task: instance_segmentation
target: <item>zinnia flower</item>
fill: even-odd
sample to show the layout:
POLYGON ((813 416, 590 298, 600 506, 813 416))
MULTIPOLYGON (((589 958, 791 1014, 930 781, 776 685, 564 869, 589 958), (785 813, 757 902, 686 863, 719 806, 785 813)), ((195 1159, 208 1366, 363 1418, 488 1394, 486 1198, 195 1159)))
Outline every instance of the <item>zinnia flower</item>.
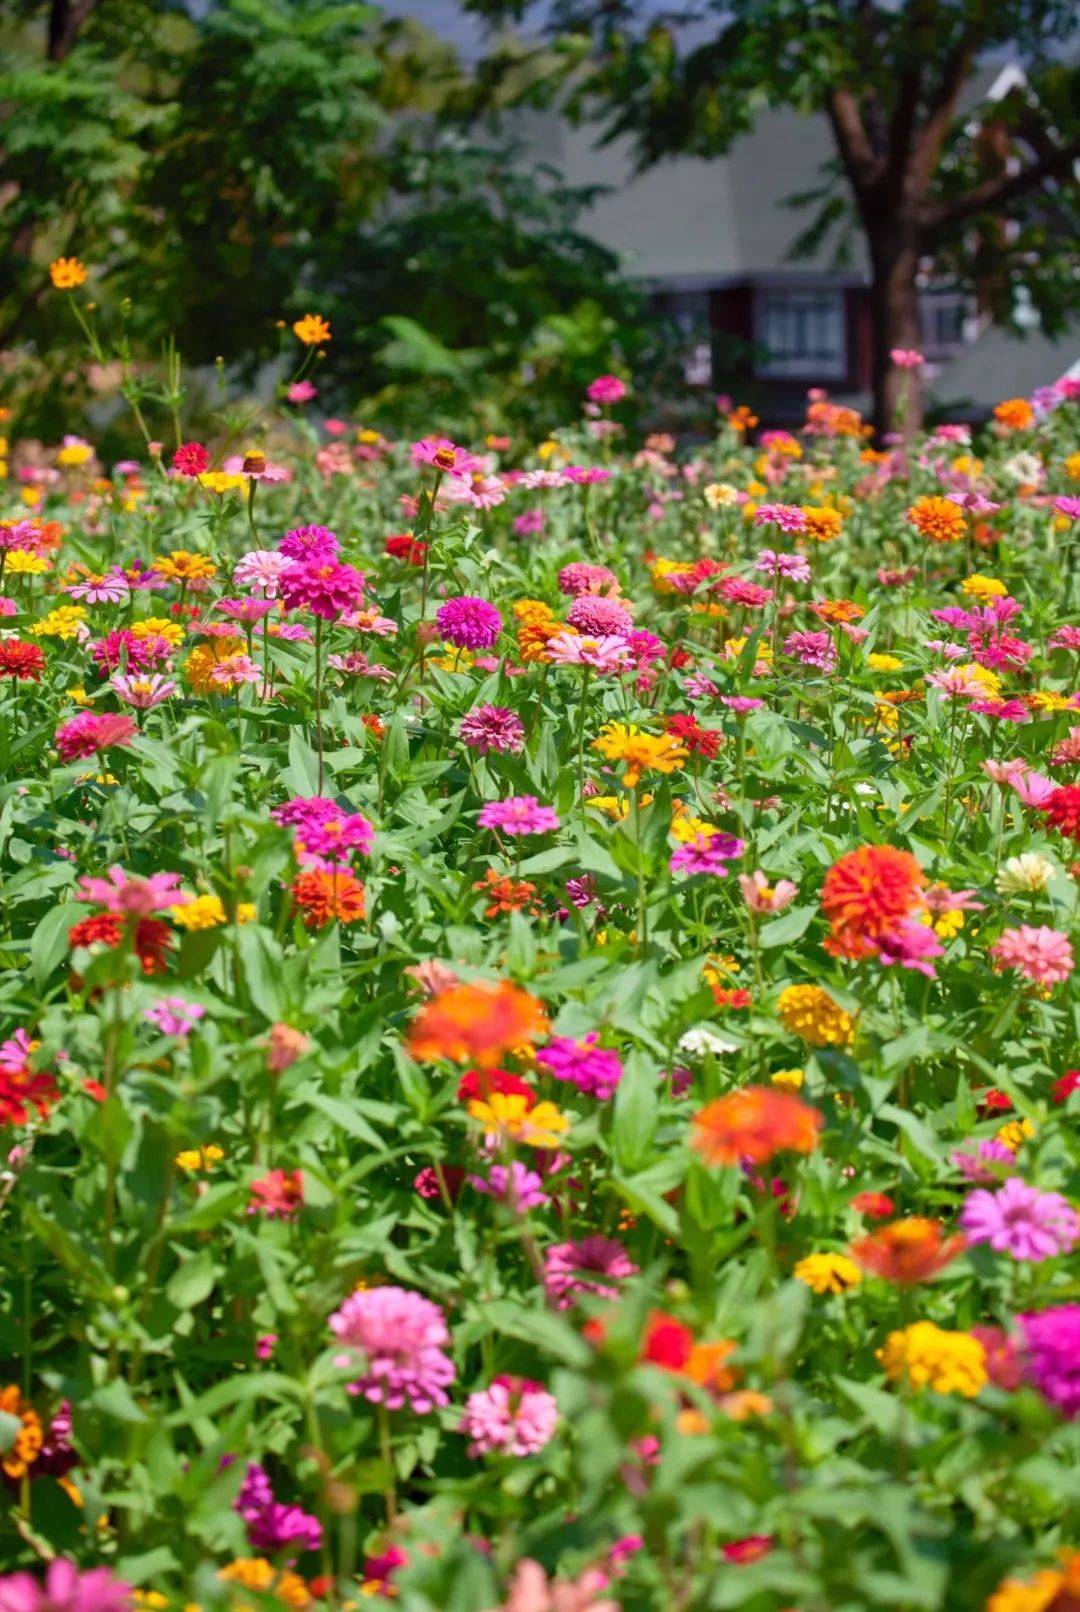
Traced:
POLYGON ((1023 1367, 1025 1376, 1051 1404, 1070 1420, 1080 1417, 1080 1303, 1071 1302, 1037 1312, 1028 1312, 1019 1317, 1023 1343, 1023 1367))
MULTIPOLYGON (((365 1357, 363 1373, 349 1385, 349 1391, 394 1411, 406 1406, 420 1415, 448 1404, 446 1389, 456 1375, 454 1364, 443 1350, 451 1340, 441 1308, 420 1294, 392 1284, 353 1292, 330 1317, 329 1326, 341 1344, 365 1357)), ((352 1353, 338 1357, 338 1365, 353 1365, 352 1353)))
POLYGON ((544 1448, 554 1434, 558 1419, 556 1399, 539 1383, 499 1374, 488 1388, 474 1392, 467 1399, 459 1429, 470 1439, 468 1454, 473 1457, 494 1453, 503 1453, 519 1458, 533 1454, 544 1448))
POLYGON ((583 1294, 612 1301, 619 1297, 619 1289, 612 1284, 635 1275, 638 1269, 619 1242, 595 1233, 579 1240, 552 1245, 544 1253, 544 1283, 547 1293, 554 1298, 559 1309, 569 1308, 583 1294))
POLYGON ((969 1333, 945 1330, 928 1321, 921 1321, 889 1334, 884 1347, 878 1354, 888 1377, 894 1381, 905 1379, 914 1388, 928 1386, 940 1393, 958 1393, 965 1397, 975 1397, 987 1381, 986 1354, 983 1345, 969 1333))
POLYGON ((1050 1191, 1044 1192, 1013 1175, 997 1192, 981 1188, 969 1194, 961 1211, 960 1222, 970 1243, 987 1242, 996 1251, 1009 1253, 1014 1259, 1036 1263, 1069 1252, 1080 1239, 1080 1217, 1061 1193, 1050 1191))
POLYGON ((819 1112, 788 1092, 771 1087, 747 1086, 710 1102, 694 1116, 690 1145, 711 1165, 736 1165, 745 1160, 757 1164, 767 1162, 780 1152, 811 1153, 818 1145, 823 1119, 819 1112))
POLYGON ((41 1580, 26 1572, 18 1572, 0 1578, 0 1612, 130 1612, 134 1605, 134 1591, 130 1585, 116 1578, 110 1568, 100 1567, 83 1570, 66 1558, 60 1557, 50 1561, 41 1580))
POLYGON ((941 1222, 923 1217, 912 1217, 895 1221, 869 1234, 852 1245, 851 1254, 862 1267, 898 1285, 912 1285, 929 1279, 948 1265, 965 1246, 963 1236, 945 1237, 941 1222))
POLYGON ((481 982, 455 985, 440 992, 420 1010, 409 1033, 408 1050, 419 1061, 444 1059, 489 1070, 497 1067, 506 1052, 545 1035, 549 1024, 539 1001, 514 984, 504 981, 496 983, 481 982))
POLYGON ((442 638, 456 647, 474 650, 485 650, 494 647, 502 631, 502 618, 500 612, 486 600, 471 595, 448 600, 440 606, 436 613, 436 626, 442 638))
POLYGON ((1074 968, 1074 957, 1068 935, 1044 925, 1032 926, 1025 925, 1005 930, 989 950, 1000 969, 1011 969, 1039 985, 1048 986, 1067 980, 1074 968))

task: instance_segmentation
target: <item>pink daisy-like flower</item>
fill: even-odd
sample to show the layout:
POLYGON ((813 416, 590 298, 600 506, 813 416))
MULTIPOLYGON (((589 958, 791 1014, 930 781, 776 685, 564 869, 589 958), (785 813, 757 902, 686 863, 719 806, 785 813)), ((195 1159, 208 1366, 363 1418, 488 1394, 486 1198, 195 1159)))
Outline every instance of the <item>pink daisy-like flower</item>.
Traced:
POLYGON ((633 618, 624 603, 608 596, 591 594, 580 594, 567 611, 567 623, 579 631, 594 637, 628 634, 633 628, 633 618))
POLYGON ((181 996, 167 996, 159 999, 148 1008, 145 1015, 146 1019, 157 1027, 165 1036, 187 1037, 205 1015, 207 1009, 202 1004, 189 1001, 181 996))
POLYGON ((111 747, 127 745, 139 732, 132 718, 119 714, 83 711, 59 726, 53 738, 60 758, 64 762, 89 757, 111 747))
MULTIPOLYGON (((447 1387, 455 1378, 455 1366, 443 1350, 450 1340, 443 1312, 437 1305, 418 1293, 391 1284, 352 1293, 329 1319, 330 1328, 341 1343, 364 1357, 364 1368, 359 1378, 349 1385, 349 1391, 394 1411, 406 1406, 423 1415, 448 1403, 447 1387)), ((354 1363, 352 1353, 337 1357, 337 1365, 350 1366, 354 1363)))
POLYGON ((830 633, 826 630, 818 631, 800 631, 789 634, 783 644, 783 653, 800 661, 804 665, 811 666, 830 672, 836 664, 836 650, 830 633))
POLYGON ((502 617, 497 608, 484 599, 473 596, 462 596, 445 601, 436 612, 436 627, 442 638, 456 647, 474 650, 486 650, 495 647, 502 630, 502 617))
POLYGON ((177 690, 176 682, 158 673, 125 675, 117 673, 110 679, 110 685, 123 702, 137 709, 150 709, 171 697, 177 690))
POLYGON ((774 524, 782 531, 790 534, 805 531, 807 518, 804 512, 799 506, 780 503, 761 504, 754 514, 754 526, 774 524))
POLYGON ((981 1188, 969 1193, 960 1215, 960 1223, 970 1243, 987 1242, 995 1251, 1008 1253, 1016 1260, 1038 1262, 1069 1252, 1080 1239, 1080 1217, 1060 1192, 1042 1192, 1014 1175, 995 1192, 981 1188))
POLYGON ((793 901, 798 893, 798 885, 784 878, 771 882, 763 870, 757 869, 750 875, 739 875, 738 880, 743 899, 752 911, 775 914, 781 911, 793 901))
POLYGON ((557 579, 560 590, 564 593, 577 597, 583 594, 613 593, 618 591, 619 584, 616 575, 608 567, 584 562, 571 562, 559 571, 557 579))
POLYGON ((537 1063, 555 1079, 573 1084, 583 1094, 605 1101, 614 1095, 623 1074, 621 1062, 616 1051, 598 1046, 598 1032, 590 1032, 581 1040, 564 1037, 555 1037, 536 1053, 537 1063))
POLYGON ((520 753, 525 744, 525 729, 520 717, 509 708, 486 704, 477 707, 462 718, 458 729, 459 737, 471 748, 482 754, 493 751, 499 753, 520 753))
POLYGON ((544 1189, 542 1176, 515 1159, 509 1165, 493 1164, 489 1167, 487 1176, 469 1175, 470 1186, 482 1194, 497 1199, 515 1211, 522 1213, 545 1205, 550 1202, 550 1196, 544 1189))
POLYGON ((545 645, 545 652, 550 662, 557 666, 585 666, 601 675, 609 675, 635 662, 630 644, 624 636, 618 633, 598 636, 578 636, 569 632, 555 634, 545 645))
POLYGON ((476 456, 445 438, 425 438, 411 445, 412 462, 417 466, 428 465, 441 473, 462 476, 482 469, 481 462, 476 456))
POLYGON ((97 603, 124 603, 130 598, 131 589, 129 581, 119 569, 115 568, 104 575, 87 577, 62 589, 73 598, 90 604, 97 603))
POLYGON ((467 1399, 459 1429, 471 1440, 467 1452, 473 1458, 493 1453, 501 1453, 520 1458, 536 1453, 548 1443, 554 1434, 558 1419, 557 1403, 553 1395, 536 1382, 499 1374, 487 1388, 473 1393, 467 1399))
POLYGON ((717 877, 726 877, 728 871, 726 863, 742 855, 746 843, 731 834, 719 833, 703 834, 681 845, 672 853, 669 866, 672 872, 685 872, 691 875, 709 875, 717 877))
POLYGON ((109 869, 107 878, 81 877, 76 893, 77 899, 110 912, 133 917, 145 917, 169 907, 188 904, 193 898, 179 889, 179 875, 172 872, 155 873, 147 877, 129 875, 117 864, 109 869))
POLYGON ((292 563, 289 557, 275 550, 253 550, 242 556, 235 566, 233 572, 233 583, 238 587, 249 588, 266 599, 276 599, 280 594, 280 584, 282 573, 292 563))
POLYGON ((364 581, 362 574, 350 565, 333 560, 316 558, 291 562, 282 573, 280 581, 283 601, 287 609, 307 608, 323 620, 335 620, 346 612, 359 606, 363 597, 364 581))
POLYGON ((1063 981, 1069 977, 1075 966, 1071 943, 1067 935, 1045 925, 1032 926, 1024 924, 1014 928, 1006 929, 990 949, 998 968, 1011 969, 1039 985, 1052 985, 1063 981))
POLYGON ((41 1580, 26 1572, 16 1572, 0 1578, 0 1612, 129 1612, 134 1605, 134 1591, 129 1584, 116 1578, 109 1568, 101 1567, 81 1570, 67 1558, 56 1558, 49 1563, 41 1580))
POLYGON ((597 1233, 581 1239, 553 1245, 546 1250, 544 1257, 544 1283, 546 1291, 560 1309, 570 1308, 581 1295, 588 1295, 609 1300, 618 1299, 620 1289, 612 1284, 635 1275, 638 1269, 619 1242, 597 1233))
POLYGON ((536 796, 507 797, 503 800, 488 802, 481 810, 478 817, 479 826, 498 830, 510 836, 520 836, 548 832, 559 828, 560 820, 553 808, 541 805, 536 796))
POLYGON ((1023 1341, 1023 1366, 1025 1378, 1064 1416, 1070 1420, 1080 1416, 1080 1303, 1071 1302, 1037 1312, 1024 1313, 1019 1318, 1023 1341))
POLYGON ((796 582, 805 582, 811 579, 811 568, 805 556, 766 549, 760 552, 755 562, 754 569, 796 582))
POLYGON ((994 1139, 983 1139, 974 1144, 974 1152, 967 1149, 956 1149, 950 1155, 950 1161, 968 1181, 980 1183, 995 1182, 1016 1169, 1015 1155, 1005 1144, 994 1139))
POLYGON ((222 468, 227 475, 241 475, 253 483, 262 481, 268 484, 277 484, 291 481, 293 475, 286 467, 269 461, 261 451, 254 450, 242 455, 234 455, 226 458, 222 468))

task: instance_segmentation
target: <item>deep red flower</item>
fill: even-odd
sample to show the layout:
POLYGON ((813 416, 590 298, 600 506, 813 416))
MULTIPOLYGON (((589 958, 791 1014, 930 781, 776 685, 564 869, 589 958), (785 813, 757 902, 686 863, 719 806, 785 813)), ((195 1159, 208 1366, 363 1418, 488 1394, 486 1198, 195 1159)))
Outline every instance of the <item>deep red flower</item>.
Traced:
POLYGON ((640 1361, 674 1372, 681 1372, 689 1360, 694 1344, 693 1332, 677 1319, 659 1311, 651 1311, 647 1317, 640 1355, 640 1361))
POLYGON ((736 1564, 743 1564, 756 1561, 769 1554, 773 1547, 773 1537, 764 1535, 754 1535, 722 1545, 722 1553, 726 1561, 736 1564))
POLYGON ((1051 1093, 1054 1103, 1064 1103, 1073 1091, 1080 1089, 1080 1069, 1072 1069, 1064 1072, 1053 1084, 1051 1093))
MULTIPOLYGON (((133 945, 144 974, 150 976, 164 972, 168 953, 173 941, 173 934, 167 923, 160 919, 146 917, 140 919, 135 927, 133 945)), ((126 932, 124 919, 120 915, 111 913, 98 913, 78 922, 69 929, 68 937, 71 947, 85 947, 101 944, 114 948, 121 944, 126 932)))
POLYGON ((389 535, 385 541, 385 551, 389 556, 414 566, 423 566, 428 545, 423 541, 413 538, 411 533, 389 535))
POLYGON ((870 1219, 886 1219, 895 1214, 895 1203, 885 1192, 865 1191, 856 1195, 851 1201, 851 1208, 870 1219))
POLYGON ((98 1080, 87 1078, 83 1080, 83 1089, 95 1102, 102 1103, 107 1100, 107 1090, 98 1080))
POLYGON ((718 1006, 736 1009, 745 1009, 751 1006, 752 998, 749 989, 739 987, 735 988, 712 986, 713 998, 718 1006))
POLYGON ((125 928, 123 919, 119 914, 103 913, 95 914, 74 924, 68 931, 69 944, 73 947, 88 947, 98 943, 113 947, 119 945, 123 937, 125 928))
POLYGON ((194 478, 206 471, 211 464, 211 457, 206 447, 197 442, 189 442, 180 445, 175 451, 172 457, 172 464, 182 475, 194 478))
POLYGON ((60 1097, 60 1091, 53 1077, 48 1072, 35 1072, 25 1065, 21 1067, 8 1065, 0 1069, 0 1127, 26 1124, 34 1108, 41 1119, 47 1118, 51 1105, 60 1097))
POLYGON ((665 721, 665 730, 674 736, 693 753, 701 755, 709 759, 715 759, 725 738, 722 731, 702 728, 692 714, 680 713, 668 717, 665 721))
POLYGON ((1013 1106, 1012 1100, 1003 1092, 993 1089, 989 1089, 979 1095, 979 1107, 984 1114, 1010 1112, 1013 1106))
POLYGON ((1074 840, 1080 840, 1080 785, 1066 785, 1058 788, 1050 795, 1044 808, 1048 820, 1063 835, 1074 840))
POLYGON ((531 1108, 538 1098, 535 1089, 519 1076, 511 1072, 496 1068, 489 1070, 468 1070, 459 1081, 457 1093, 458 1101, 466 1104, 476 1100, 486 1100, 493 1093, 524 1096, 531 1108))
POLYGON ((9 676, 14 679, 38 681, 46 665, 45 657, 39 645, 25 643, 17 639, 0 640, 0 676, 9 676))

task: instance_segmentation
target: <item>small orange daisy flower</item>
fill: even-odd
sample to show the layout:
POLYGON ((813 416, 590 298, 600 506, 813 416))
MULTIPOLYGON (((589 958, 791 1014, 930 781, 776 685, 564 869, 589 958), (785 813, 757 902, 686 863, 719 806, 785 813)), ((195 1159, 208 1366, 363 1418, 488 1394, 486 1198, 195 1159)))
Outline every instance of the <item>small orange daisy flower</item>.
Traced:
POLYGON ((310 929, 322 929, 335 919, 344 924, 351 924, 363 918, 365 911, 365 888, 352 873, 343 870, 332 872, 314 870, 301 873, 291 886, 295 909, 303 913, 305 926, 310 929))
POLYGON ((421 1061, 445 1059, 487 1070, 498 1066, 502 1057, 513 1049, 548 1034, 548 1021, 539 1000, 509 981, 458 984, 440 993, 421 1009, 409 1033, 408 1048, 412 1056, 421 1061))
POLYGON ((819 1112, 790 1093, 771 1087, 748 1086, 710 1102, 694 1116, 690 1145, 711 1165, 736 1165, 745 1160, 759 1164, 768 1162, 775 1154, 785 1151, 810 1153, 817 1147, 823 1120, 819 1112))

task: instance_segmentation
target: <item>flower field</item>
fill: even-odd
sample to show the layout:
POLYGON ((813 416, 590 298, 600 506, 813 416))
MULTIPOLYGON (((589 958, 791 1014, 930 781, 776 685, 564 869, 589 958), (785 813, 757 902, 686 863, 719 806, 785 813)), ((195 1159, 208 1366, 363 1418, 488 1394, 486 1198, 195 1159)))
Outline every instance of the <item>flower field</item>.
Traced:
MULTIPOLYGON (((331 333, 316 314, 296 324, 300 370, 272 407, 191 435, 173 408, 136 401, 149 441, 139 458, 104 464, 87 438, 10 449, 0 502, 1 1296, 0 1305, 0 1612, 391 1605, 406 1612, 953 1609, 1076 1612, 1080 1390, 1078 881, 1080 877, 1080 386, 1002 402, 985 433, 954 426, 876 450, 853 412, 813 394, 801 429, 762 432, 747 408, 724 408, 713 440, 683 444, 622 429, 625 383, 599 376, 576 419, 534 443, 460 430, 411 442, 316 414, 307 358, 331 333)), ((72 259, 53 278, 97 342, 72 259)))

